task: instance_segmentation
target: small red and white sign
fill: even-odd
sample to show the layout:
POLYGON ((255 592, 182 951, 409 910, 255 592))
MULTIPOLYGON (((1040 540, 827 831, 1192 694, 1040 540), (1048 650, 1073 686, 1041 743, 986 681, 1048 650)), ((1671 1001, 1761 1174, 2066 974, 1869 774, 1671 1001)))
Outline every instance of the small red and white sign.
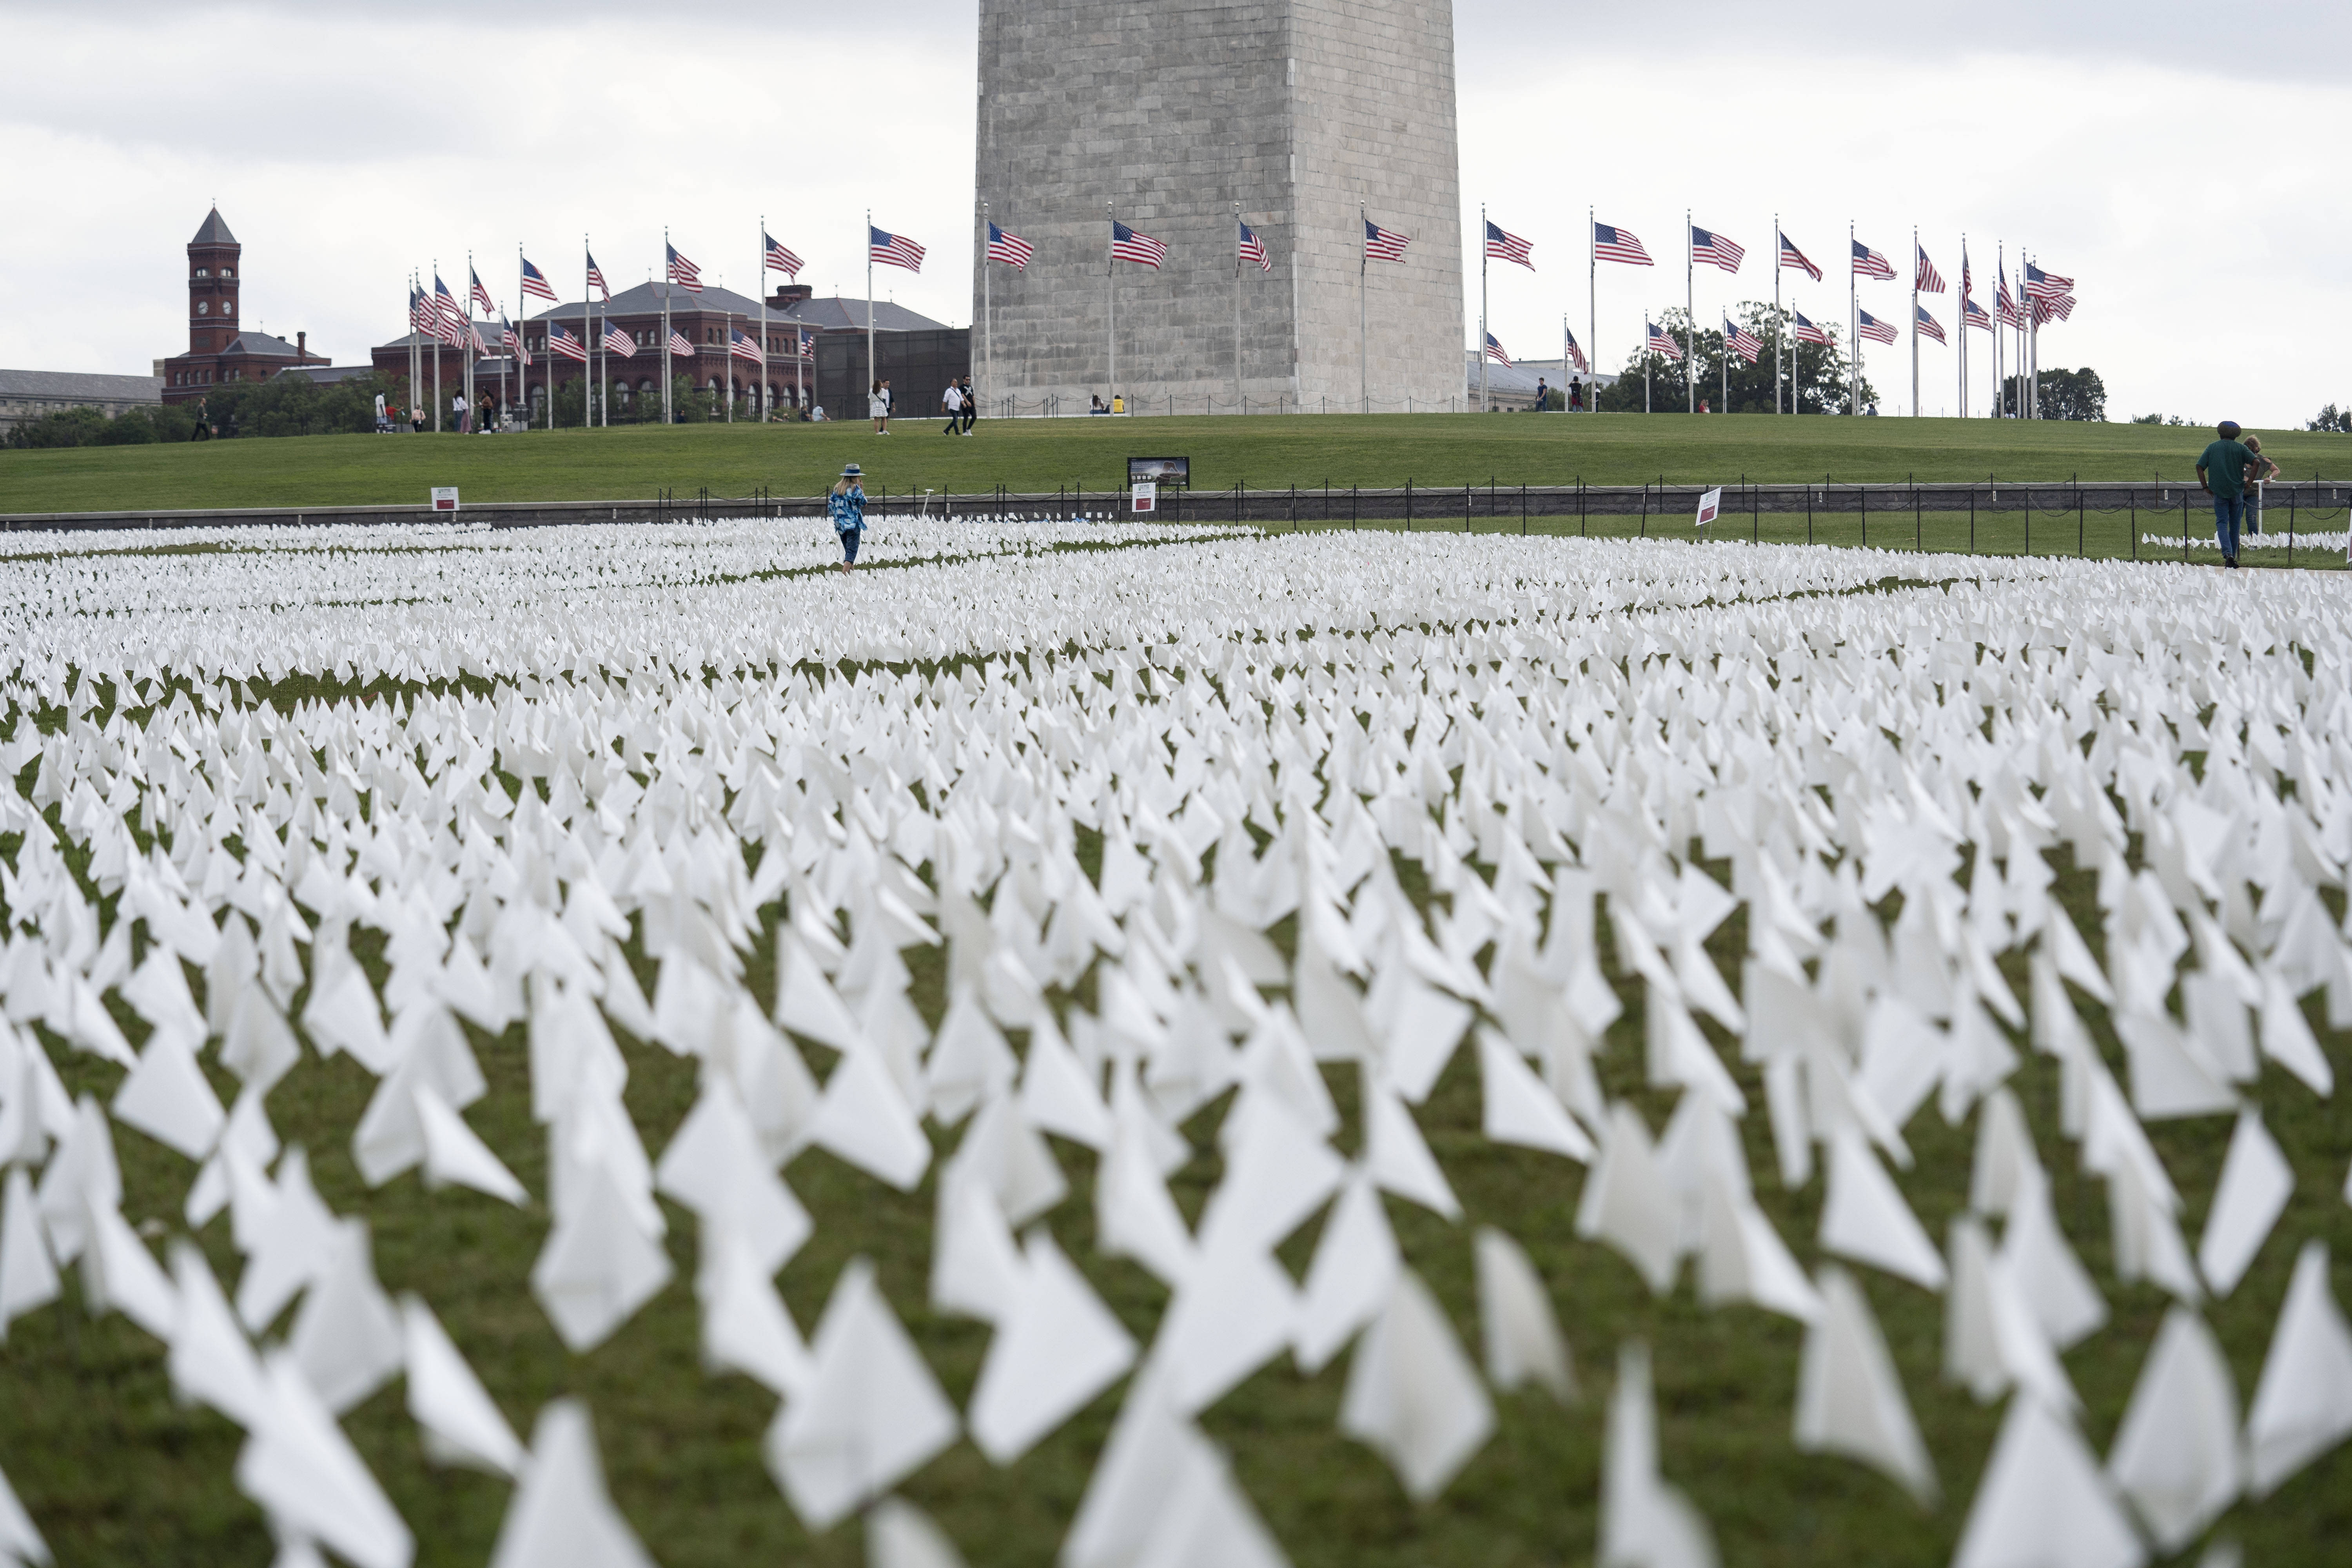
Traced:
POLYGON ((1721 490, 1719 487, 1707 490, 1700 499, 1695 526, 1702 529, 1717 519, 1720 510, 1721 490))
POLYGON ((1138 515, 1156 512, 1156 481, 1138 481, 1131 486, 1131 512, 1138 515))
POLYGON ((457 487, 433 487, 430 491, 432 510, 455 512, 459 510, 459 492, 457 487))

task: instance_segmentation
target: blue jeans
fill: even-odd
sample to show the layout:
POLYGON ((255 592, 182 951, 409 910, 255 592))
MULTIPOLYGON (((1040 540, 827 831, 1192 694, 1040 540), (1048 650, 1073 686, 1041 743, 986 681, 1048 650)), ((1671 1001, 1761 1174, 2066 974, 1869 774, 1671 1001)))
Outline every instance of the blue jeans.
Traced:
POLYGON ((2244 496, 2245 513, 2244 532, 2251 537, 2262 534, 2262 492, 2259 485, 2248 489, 2244 496))
POLYGON ((2217 493, 2212 498, 2216 521, 2217 541, 2225 559, 2235 559, 2239 552, 2241 526, 2245 511, 2245 498, 2242 495, 2225 497, 2217 493))
POLYGON ((863 531, 854 530, 842 530, 836 531, 843 549, 845 562, 852 564, 856 562, 863 531))

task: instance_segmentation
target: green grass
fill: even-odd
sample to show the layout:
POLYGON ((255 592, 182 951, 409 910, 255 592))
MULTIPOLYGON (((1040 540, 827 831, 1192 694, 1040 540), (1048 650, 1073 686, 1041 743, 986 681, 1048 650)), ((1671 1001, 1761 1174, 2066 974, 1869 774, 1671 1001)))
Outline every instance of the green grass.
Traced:
MULTIPOLYGON (((1759 1568, 1930 1568, 1948 1562, 2000 1415, 1940 1379, 1942 1299, 1858 1268, 1944 1482, 1944 1501, 1924 1511, 1877 1474, 1843 1459, 1798 1454, 1790 1436, 1801 1330, 1751 1308, 1701 1309, 1687 1279, 1660 1301, 1612 1251, 1572 1237, 1581 1167, 1482 1137, 1478 1078, 1465 1046, 1418 1117, 1467 1212, 1462 1226, 1388 1199, 1401 1243, 1475 1353, 1471 1226, 1496 1223, 1521 1240, 1544 1275, 1584 1382, 1585 1401, 1565 1409, 1538 1393, 1499 1396, 1497 1433, 1438 1501, 1412 1506, 1381 1460, 1335 1429, 1347 1359, 1307 1379, 1283 1359, 1250 1378, 1204 1418, 1297 1568, 1540 1568, 1592 1560, 1605 1402, 1616 1346, 1638 1335, 1655 1350, 1663 1465, 1713 1521, 1727 1562, 1759 1568)), ((761 1466, 758 1444, 775 1402, 741 1378, 709 1376, 698 1364, 693 1218, 665 1204, 677 1278, 603 1347, 577 1358, 563 1351, 526 1286, 550 1221, 542 1201, 521 1212, 462 1190, 426 1194, 414 1173, 370 1192, 347 1152, 373 1083, 353 1063, 307 1059, 268 1102, 280 1134, 307 1146, 325 1200, 370 1222, 385 1287, 423 1292, 518 1428, 559 1393, 588 1399, 614 1497, 666 1568, 775 1562, 850 1568, 865 1560, 854 1523, 810 1540, 761 1466)), ((240 1436, 226 1419, 173 1403, 161 1347, 118 1317, 87 1321, 70 1279, 66 1301, 18 1321, 0 1353, 0 1460, 65 1564, 263 1563, 270 1552, 260 1515, 229 1484, 240 1436)), ((901 1195, 816 1151, 786 1171, 818 1227, 780 1281, 795 1318, 811 1330, 840 1267, 856 1252, 876 1258, 883 1288, 959 1406, 975 1384, 988 1332, 927 1307, 932 1184, 901 1195)), ((975 1568, 1030 1568, 1051 1561, 1117 1410, 1116 1388, 1005 1471, 959 1444, 903 1489, 951 1532, 975 1568)), ((2331 1243, 2338 1298, 2352 1300, 2352 1213, 2337 1195, 2352 1139, 2352 1110, 2269 1069, 2254 1093, 2297 1172, 2296 1197, 2238 1291, 2206 1310, 2249 1400, 2299 1242, 2315 1236, 2331 1243)), ((2058 1079, 2047 1059, 2029 1055, 2014 1083, 2054 1183, 2057 1215, 2109 1298, 2114 1320, 2065 1359, 2084 1401, 2084 1434, 2104 1454, 2168 1300, 2151 1287, 2114 1284, 2104 1192, 2057 1131, 2058 1079)), ((354 1410, 345 1428, 420 1538, 420 1564, 470 1568, 486 1561, 509 1495, 505 1484, 426 1465, 397 1381, 354 1410)), ((2352 1521, 2352 1447, 2222 1522, 2263 1568, 2330 1563, 2352 1521)), ((530 1121, 525 1030, 469 1032, 490 1087, 467 1118, 535 1194, 545 1194, 545 1131, 530 1121)), ((1047 1220, 1064 1248, 1139 1340, 1150 1334, 1166 1292, 1138 1268, 1094 1253, 1089 1153, 1056 1141, 1073 1194, 1047 1220)), ((1918 1163, 1901 1185, 1937 1237, 1965 1204, 1974 1126, 1948 1127, 1931 1107, 1906 1128, 1918 1163)), ((1792 1194, 1780 1187, 1758 1079, 1717 1036, 1754 1110, 1740 1128, 1761 1204, 1801 1259, 1811 1265, 1824 1178, 1792 1194)), ((694 1100, 693 1065, 626 1038, 628 1108, 656 1157, 694 1100)), ((2195 1245, 2230 1131, 2226 1118, 2151 1125, 2149 1132, 2186 1199, 2182 1232, 2195 1245)), ((1662 1129, 1674 1098, 1644 1085, 1643 985, 1611 959, 1604 966, 1626 1007, 1601 1064, 1604 1086, 1662 1129)), ((117 1128, 129 1215, 175 1216, 194 1166, 137 1133, 117 1128)), ((1217 1177, 1214 1107, 1185 1129, 1199 1154, 1173 1187, 1192 1218, 1217 1177)), ((2059 851, 2057 894, 2098 950, 2093 876, 2059 851)), ((940 951, 911 949, 912 997, 934 1024, 944 1009, 940 951)), ((71 1089, 110 1096, 121 1072, 49 1040, 71 1089)), ((1337 1144, 1360 1147, 1352 1071, 1326 1070, 1346 1121, 1337 1144)), ((745 978, 764 1002, 772 989, 773 909, 745 978)), ((236 1270, 225 1216, 198 1237, 225 1281, 236 1270)), ((2327 1030, 2316 998, 2306 1011, 2340 1072, 2352 1069, 2352 1036, 2327 1030)), ((1707 944, 1731 976, 1747 942, 1738 913, 1707 944)), ((2119 1075, 2122 1057, 2105 1012, 2084 1002, 2084 1018, 2119 1075)), ((1405 891, 1424 908, 1433 900, 1417 865, 1396 863, 1405 891)), ((381 983, 381 940, 362 930, 354 950, 381 983)), ((1312 1225, 1282 1251, 1302 1273, 1316 1235, 1312 1225)), ((144 1027, 118 1003, 116 1016, 135 1042, 144 1027)), ((1079 856, 1091 875, 1099 844, 1087 834, 1079 856)), ((2001 965, 2022 995, 2022 960, 2001 965)))
MULTIPOLYGON (((457 484, 469 501, 641 499, 665 489, 743 497, 761 486, 780 494, 815 495, 852 459, 868 468, 870 487, 895 498, 929 489, 963 493, 1122 488, 1127 456, 1189 455, 1197 489, 1362 487, 1554 484, 1696 483, 1960 479, 1997 475, 2005 479, 2188 478, 2209 434, 2203 430, 2120 425, 1840 417, 1402 415, 983 421, 971 440, 942 438, 936 420, 902 419, 886 440, 861 421, 826 425, 635 426, 487 438, 327 437, 0 452, 0 512, 424 503, 430 486, 457 484)), ((2293 478, 2352 476, 2352 437, 2263 431, 2265 447, 2293 478)))

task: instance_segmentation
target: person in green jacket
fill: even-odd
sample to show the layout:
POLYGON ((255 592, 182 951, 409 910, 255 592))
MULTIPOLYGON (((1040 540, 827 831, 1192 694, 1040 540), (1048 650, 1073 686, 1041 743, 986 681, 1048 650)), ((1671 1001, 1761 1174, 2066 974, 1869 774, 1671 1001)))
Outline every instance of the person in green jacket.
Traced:
POLYGON ((2217 427, 2217 439, 2208 445, 2198 460, 2197 470, 2201 488, 2213 499, 2217 538, 2226 568, 2237 568, 2245 505, 2245 474, 2255 460, 2252 453, 2238 439, 2242 427, 2234 421, 2222 421, 2217 427))

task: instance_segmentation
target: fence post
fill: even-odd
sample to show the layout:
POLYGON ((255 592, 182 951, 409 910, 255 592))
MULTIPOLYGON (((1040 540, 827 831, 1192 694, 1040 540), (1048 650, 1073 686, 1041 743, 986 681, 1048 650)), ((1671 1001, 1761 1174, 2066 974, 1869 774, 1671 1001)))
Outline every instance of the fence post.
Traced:
POLYGON ((1977 507, 1971 481, 1969 492, 1969 552, 1972 556, 1976 552, 1977 507))
POLYGON ((1359 504, 1359 495, 1357 483, 1351 482, 1350 491, 1351 500, 1351 517, 1350 521, 1351 532, 1358 528, 1359 504))
POLYGON ((1470 533, 1473 487, 1465 481, 1465 534, 1470 533))
POLYGON ((2078 561, 2085 555, 2085 531, 2084 500, 2078 472, 2074 479, 2076 492, 2078 519, 2078 561))
POLYGON ((1861 547, 1867 549, 1867 482, 1864 482, 1857 486, 1860 501, 1861 547))
POLYGON ((2137 558, 2137 494, 2136 488, 2128 493, 2130 541, 2130 559, 2136 562, 2137 558))
POLYGON ((1760 543, 1760 488, 1750 482, 1752 543, 1760 543))
POLYGON ((1411 531, 1413 513, 1413 484, 1409 476, 1405 490, 1405 501, 1404 531, 1411 531))
POLYGON ((1589 525, 1587 509, 1587 499, 1585 483, 1580 474, 1578 481, 1579 497, 1580 533, 1580 537, 1589 537, 1589 525))
POLYGON ((2188 563, 2189 556, 2189 513, 2188 493, 2185 488, 2181 506, 2183 521, 2182 526, 2182 559, 2184 563, 2188 563))
POLYGON ((2296 529, 2296 495, 2290 483, 2289 490, 2290 507, 2290 528, 2287 563, 2291 569, 2293 565, 2296 529))
POLYGON ((1521 487, 1522 520, 1522 531, 1523 537, 1527 535, 1528 530, 1528 487, 1523 483, 1521 487))

